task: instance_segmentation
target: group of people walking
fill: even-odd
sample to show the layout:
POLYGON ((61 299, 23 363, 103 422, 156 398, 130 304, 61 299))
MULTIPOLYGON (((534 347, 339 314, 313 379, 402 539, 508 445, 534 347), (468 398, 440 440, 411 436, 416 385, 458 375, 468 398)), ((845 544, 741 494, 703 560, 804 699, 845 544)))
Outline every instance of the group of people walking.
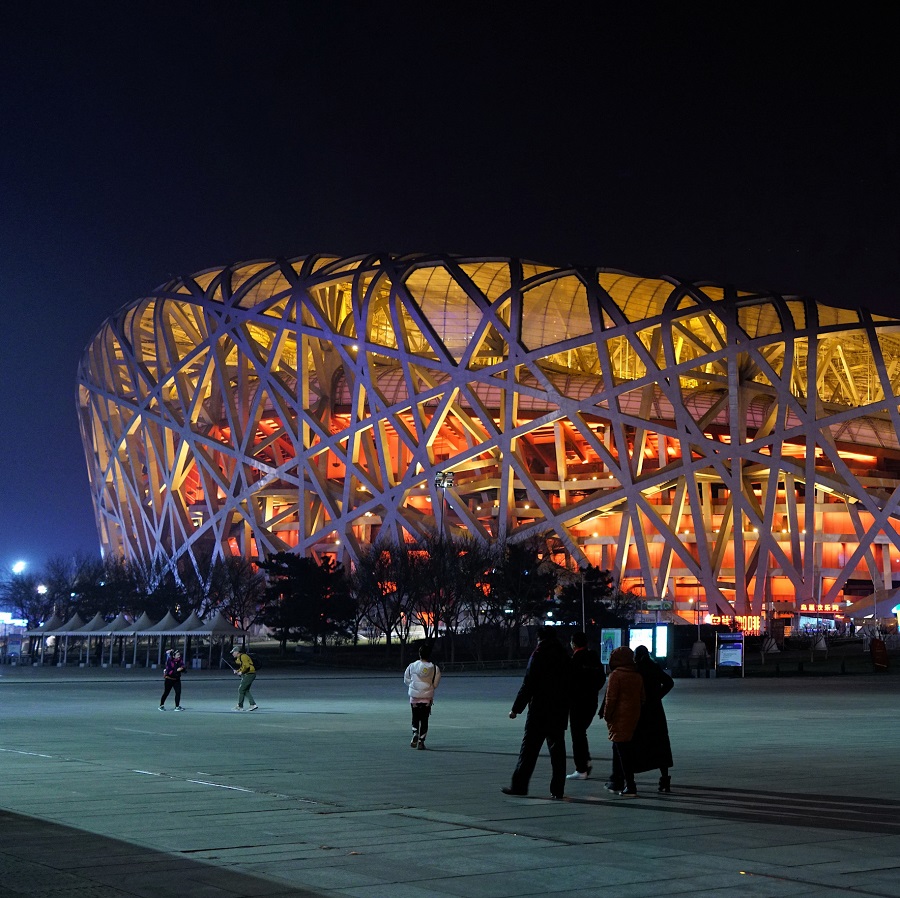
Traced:
POLYGON ((662 698, 674 687, 674 681, 652 658, 646 647, 640 646, 635 651, 623 645, 610 654, 608 680, 598 654, 588 647, 585 633, 576 633, 572 640, 573 652, 570 656, 552 628, 544 627, 539 631, 537 645, 528 662, 525 675, 508 716, 513 719, 528 709, 519 757, 509 785, 501 790, 507 795, 527 795, 531 777, 543 744, 547 743, 551 764, 550 794, 555 800, 564 798, 566 780, 586 780, 592 773, 587 731, 596 714, 605 721, 612 748, 612 769, 604 788, 623 797, 636 797, 636 773, 659 769, 658 791, 666 793, 671 789, 670 769, 674 766, 662 698), (566 775, 565 729, 570 728, 575 772, 566 775), (599 696, 605 682, 607 688, 601 705, 599 696))
MULTIPOLYGON (((566 780, 588 780, 593 769, 587 734, 595 715, 605 720, 612 749, 612 769, 604 788, 623 797, 636 797, 635 774, 657 768, 660 773, 658 792, 669 793, 671 786, 672 753, 662 699, 674 686, 673 678, 654 661, 646 647, 620 646, 610 653, 608 678, 597 652, 589 648, 585 633, 573 634, 571 656, 560 643, 553 628, 542 627, 508 717, 513 719, 528 709, 518 760, 509 786, 501 789, 507 795, 526 795, 542 747, 546 742, 551 762, 550 794, 553 799, 564 799, 566 780), (570 729, 575 770, 566 775, 565 730, 570 729), (606 684, 606 692, 601 705, 599 695, 606 684)), ((412 732, 410 747, 421 751, 426 747, 429 719, 442 672, 431 658, 431 645, 424 642, 419 649, 419 658, 405 669, 404 678, 410 700, 412 732)), ((258 710, 250 689, 257 675, 253 657, 236 647, 231 651, 236 665, 230 669, 241 678, 235 711, 258 710)), ((159 710, 164 711, 169 694, 174 691, 175 709, 181 711, 181 675, 186 670, 180 650, 168 652, 159 710)))

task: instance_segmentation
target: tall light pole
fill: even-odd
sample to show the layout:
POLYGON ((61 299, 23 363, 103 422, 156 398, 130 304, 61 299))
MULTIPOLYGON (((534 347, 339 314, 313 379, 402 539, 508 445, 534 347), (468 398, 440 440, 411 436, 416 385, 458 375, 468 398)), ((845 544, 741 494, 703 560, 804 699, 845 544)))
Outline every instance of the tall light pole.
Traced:
POLYGON ((697 642, 701 641, 701 619, 700 596, 700 586, 699 582, 695 586, 697 595, 695 599, 689 599, 690 603, 694 604, 696 613, 697 633, 697 642))
MULTIPOLYGON (((438 592, 440 599, 440 610, 443 611, 444 603, 444 583, 446 571, 445 566, 446 560, 443 548, 443 522, 445 507, 445 492, 448 487, 452 488, 455 478, 453 472, 447 471, 438 471, 435 475, 435 484, 441 492, 438 520, 438 531, 437 538, 440 545, 439 551, 441 574, 438 586, 438 592)), ((438 621, 436 616, 433 623, 435 637, 437 637, 438 621)))
POLYGON ((581 568, 581 593, 582 627, 582 632, 586 633, 586 624, 585 601, 585 568, 581 568))
POLYGON ((443 522, 445 501, 445 492, 447 488, 452 488, 456 477, 452 471, 438 471, 435 475, 435 485, 441 492, 441 498, 438 517, 438 529, 439 537, 442 537, 443 531, 443 522))
POLYGON ((697 641, 700 642, 701 638, 700 610, 699 603, 699 595, 695 598, 689 598, 688 601, 694 608, 696 616, 697 632, 697 641))

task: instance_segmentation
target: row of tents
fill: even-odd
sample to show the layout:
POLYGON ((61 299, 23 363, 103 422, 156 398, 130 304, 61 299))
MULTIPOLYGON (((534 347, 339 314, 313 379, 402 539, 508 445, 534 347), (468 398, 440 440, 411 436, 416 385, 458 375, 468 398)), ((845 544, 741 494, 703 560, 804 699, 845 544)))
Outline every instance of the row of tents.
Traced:
POLYGON ((188 643, 190 639, 193 660, 201 659, 205 642, 208 649, 207 665, 212 666, 214 646, 218 645, 220 662, 223 655, 224 645, 246 637, 246 632, 235 626, 219 612, 205 622, 194 612, 182 623, 170 612, 160 621, 155 622, 145 613, 134 622, 122 613, 109 622, 99 613, 87 623, 77 613, 65 621, 55 615, 39 627, 25 631, 24 635, 30 638, 30 655, 34 663, 43 664, 51 639, 55 640, 53 652, 59 666, 69 664, 70 640, 78 651, 77 661, 81 664, 138 666, 139 646, 145 649, 142 659, 146 668, 156 664, 161 665, 165 645, 182 648, 185 659, 189 660, 188 643), (131 648, 131 662, 127 661, 129 644, 131 648))

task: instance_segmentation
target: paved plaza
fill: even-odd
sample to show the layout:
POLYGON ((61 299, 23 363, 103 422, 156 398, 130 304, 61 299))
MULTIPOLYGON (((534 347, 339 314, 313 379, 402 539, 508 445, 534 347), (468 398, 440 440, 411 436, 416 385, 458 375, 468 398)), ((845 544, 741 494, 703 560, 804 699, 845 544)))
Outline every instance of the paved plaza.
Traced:
POLYGON ((653 774, 640 775, 636 801, 612 796, 602 788, 611 755, 600 720, 589 730, 595 759, 592 779, 568 783, 565 803, 549 800, 549 763, 544 752, 526 798, 501 795, 515 763, 524 720, 507 718, 521 675, 446 674, 438 692, 427 752, 408 748, 409 716, 401 673, 262 670, 254 689, 259 711, 233 713, 237 684, 230 672, 190 671, 185 678, 182 713, 157 711, 162 677, 158 670, 0 668, 0 770, 0 868, 5 896, 72 898, 178 895, 194 898, 334 896, 365 898, 564 896, 900 896, 900 764, 899 676, 885 675, 803 678, 679 680, 666 701, 675 760, 672 795, 657 795, 653 774))

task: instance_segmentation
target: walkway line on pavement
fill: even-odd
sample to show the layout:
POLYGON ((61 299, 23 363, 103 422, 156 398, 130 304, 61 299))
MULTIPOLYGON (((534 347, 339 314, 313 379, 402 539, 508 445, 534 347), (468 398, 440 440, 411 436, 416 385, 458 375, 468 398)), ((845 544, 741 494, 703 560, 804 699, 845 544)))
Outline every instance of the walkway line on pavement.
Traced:
POLYGON ((113 727, 113 732, 122 732, 146 735, 155 737, 159 736, 170 737, 174 737, 180 734, 175 733, 167 733, 156 730, 151 731, 131 728, 117 727, 113 727))
POLYGON ((10 753, 46 758, 50 759, 54 759, 54 756, 43 753, 22 750, 8 749, 0 749, 0 751, 10 753))
POLYGON ((207 781, 189 779, 185 782, 196 784, 205 785, 231 790, 249 793, 253 793, 255 790, 240 787, 236 787, 207 781))
MULTIPOLYGON (((288 798, 299 803, 318 806, 324 803, 315 800, 262 790, 233 786, 212 782, 185 778, 166 773, 139 769, 131 769, 130 772, 142 775, 162 777, 175 781, 210 786, 229 790, 278 798, 288 798)), ((80 758, 68 757, 15 749, 0 748, 0 752, 67 762, 74 762, 97 766, 99 762, 80 758)), ((103 768, 106 765, 100 764, 103 768)))
POLYGON ((173 781, 210 786, 229 790, 278 798, 288 798, 299 803, 317 805, 323 804, 313 799, 307 799, 285 794, 243 787, 239 787, 208 781, 185 778, 166 773, 136 769, 129 771, 141 775, 155 776, 169 779, 173 781))

